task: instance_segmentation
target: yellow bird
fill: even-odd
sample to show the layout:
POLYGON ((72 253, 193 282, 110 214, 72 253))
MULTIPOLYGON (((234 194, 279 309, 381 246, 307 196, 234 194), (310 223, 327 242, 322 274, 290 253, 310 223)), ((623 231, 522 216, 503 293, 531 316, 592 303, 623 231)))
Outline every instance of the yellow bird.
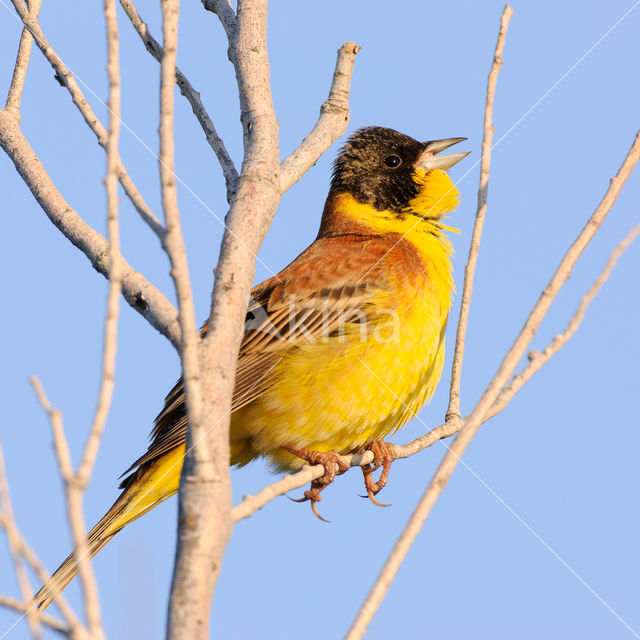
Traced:
MULTIPOLYGON (((467 152, 435 155, 465 138, 453 138, 422 143, 388 128, 367 127, 352 134, 337 157, 317 239, 286 268, 253 289, 237 366, 230 430, 231 464, 241 466, 261 456, 277 469, 296 472, 306 463, 323 463, 329 470, 304 493, 314 509, 321 490, 334 479, 335 462, 344 471, 343 454, 372 449, 375 463, 364 469, 366 491, 371 499, 384 486, 393 457, 382 439, 405 424, 431 397, 442 373, 444 353, 444 334, 452 296, 451 247, 442 218, 458 205, 458 193, 445 171, 466 156, 467 152), (376 483, 370 473, 382 465, 384 471, 376 483)), ((119 499, 88 534, 88 550, 92 557, 123 527, 177 492, 185 449, 186 419, 182 380, 168 394, 162 412, 157 416, 149 450, 128 468, 119 499)), ((33 599, 44 609, 78 572, 73 552, 33 599)))

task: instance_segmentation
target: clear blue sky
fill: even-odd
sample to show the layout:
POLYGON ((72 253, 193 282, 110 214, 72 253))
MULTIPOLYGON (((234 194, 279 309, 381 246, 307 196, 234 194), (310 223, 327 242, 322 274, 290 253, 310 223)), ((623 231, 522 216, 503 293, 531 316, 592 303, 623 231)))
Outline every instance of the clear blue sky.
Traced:
MULTIPOLYGON (((632 638, 640 633, 639 482, 637 405, 640 247, 630 249, 591 308, 578 334, 516 397, 507 410, 482 429, 414 545, 367 637, 496 638, 632 638)), ((640 6, 613 28, 634 3, 630 0, 598 2, 515 1, 495 108, 496 137, 485 235, 477 272, 462 385, 464 412, 473 407, 562 255, 600 199, 640 125, 640 86, 636 80, 640 49, 640 6)), ((503 4, 496 1, 329 2, 272 2, 270 18, 270 53, 274 101, 280 123, 282 155, 289 153, 312 126, 328 90, 337 48, 347 39, 363 45, 354 72, 350 131, 364 125, 388 125, 421 139, 466 136, 472 155, 451 171, 461 193, 461 205, 450 221, 462 231, 452 239, 456 248, 455 278, 459 291, 475 208, 485 86, 503 4)), ((70 543, 48 426, 26 379, 37 373, 53 403, 62 410, 76 460, 96 402, 106 283, 42 214, 4 154, 0 158, 2 221, 2 436, 18 522, 31 544, 51 570, 68 554, 70 543)), ((382 510, 359 498, 362 476, 353 470, 325 492, 321 513, 333 523, 322 524, 304 507, 281 497, 237 527, 226 556, 212 615, 219 638, 341 638, 446 448, 439 444, 395 466, 381 500, 393 505, 382 510)), ((180 373, 174 348, 124 304, 114 404, 86 504, 87 521, 95 522, 117 496, 117 476, 146 448, 148 431, 166 393, 180 373)), ((171 500, 121 533, 96 559, 107 636, 127 640, 162 637, 174 550, 176 500, 171 500)), ((34 51, 24 96, 23 129, 70 204, 95 228, 105 229, 104 155, 39 52, 34 51)), ((220 171, 186 102, 177 96, 177 172, 183 183, 179 193, 199 318, 205 319, 226 205, 220 171)), ((150 204, 160 213, 156 160, 158 66, 121 15, 123 70, 123 159, 150 204)), ((236 90, 221 28, 197 3, 183 3, 179 64, 198 90, 237 163, 242 152, 236 90)), ((42 12, 43 30, 78 80, 104 123, 106 88, 104 30, 98 3, 45 3, 42 12)), ((260 256, 269 269, 279 270, 315 237, 335 147, 284 198, 260 256)), ((639 217, 640 174, 635 174, 558 300, 533 345, 541 348, 561 330, 613 247, 639 217)), ((122 198, 122 249, 132 265, 173 298, 167 262, 155 238, 122 198)), ((6 92, 21 27, 11 10, 0 8, 0 91, 6 92)), ((430 406, 394 439, 401 444, 442 422, 447 403, 448 368, 430 406)), ((236 501, 275 479, 260 461, 232 474, 236 501)), ((17 595, 9 557, 0 546, 0 592, 17 595)), ((27 638, 24 622, 3 637, 16 615, 0 610, 0 638, 27 638)), ((159 38, 159 10, 156 2, 141 2, 138 9, 159 38)), ((449 356, 456 322, 449 323, 449 356)), ((257 281, 271 275, 259 264, 257 281)), ((78 605, 76 585, 67 594, 78 605)))

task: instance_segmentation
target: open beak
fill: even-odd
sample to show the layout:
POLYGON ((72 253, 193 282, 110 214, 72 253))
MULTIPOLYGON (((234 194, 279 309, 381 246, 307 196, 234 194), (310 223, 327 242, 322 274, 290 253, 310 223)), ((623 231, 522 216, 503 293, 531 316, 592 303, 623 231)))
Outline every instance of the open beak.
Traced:
POLYGON ((425 171, 430 171, 435 169, 446 170, 460 161, 468 155, 471 151, 441 155, 434 155, 468 138, 459 137, 461 138, 453 138, 437 140, 424 143, 423 151, 416 162, 414 166, 425 171))

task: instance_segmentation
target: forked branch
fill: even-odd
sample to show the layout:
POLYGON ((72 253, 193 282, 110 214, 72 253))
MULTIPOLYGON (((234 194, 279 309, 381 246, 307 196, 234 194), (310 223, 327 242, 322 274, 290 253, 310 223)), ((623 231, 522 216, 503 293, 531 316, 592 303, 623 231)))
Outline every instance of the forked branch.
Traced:
MULTIPOLYGON (((106 239, 85 222, 67 202, 54 184, 31 146, 22 133, 15 118, 7 110, 0 110, 0 145, 13 162, 17 170, 38 203, 54 225, 78 248, 84 253, 98 272, 108 278, 111 268, 108 243, 106 239)), ((176 346, 179 344, 179 331, 176 310, 165 296, 127 263, 123 260, 122 292, 127 302, 176 346)))

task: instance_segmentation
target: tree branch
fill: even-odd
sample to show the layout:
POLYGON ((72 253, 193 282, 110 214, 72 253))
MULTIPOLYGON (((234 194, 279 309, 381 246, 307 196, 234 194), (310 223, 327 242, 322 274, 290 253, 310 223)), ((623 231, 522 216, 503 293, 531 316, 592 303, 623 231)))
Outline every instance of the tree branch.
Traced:
MULTIPOLYGON (((42 584, 47 583, 51 577, 36 554, 21 534, 14 520, 13 526, 15 531, 16 545, 17 551, 24 559, 33 570, 42 584)), ((73 638, 80 640, 85 632, 84 628, 71 608, 62 595, 58 595, 55 603, 72 631, 73 638)), ((6 527, 6 520, 2 517, 0 524, 6 527)))
POLYGON ((513 377, 507 386, 502 389, 486 418, 489 419, 504 409, 513 397, 549 359, 559 351, 577 331, 583 319, 589 305, 607 280, 622 254, 633 242, 640 233, 640 223, 632 228, 611 253, 602 271, 582 298, 578 307, 564 331, 554 337, 550 344, 541 351, 534 351, 528 354, 529 362, 523 371, 513 377))
MULTIPOLYGON (((220 137, 202 102, 200 95, 193 87, 188 79, 176 65, 175 72, 175 79, 183 95, 189 102, 195 115, 203 130, 207 141, 214 152, 220 164, 225 179, 227 195, 227 200, 230 204, 237 188, 238 173, 234 164, 228 153, 224 143, 220 137)), ((149 31, 148 26, 140 17, 134 4, 129 0, 120 0, 120 4, 149 52, 159 63, 162 59, 163 51, 161 46, 149 31)))
MULTIPOLYGON (((52 616, 45 613, 39 615, 38 620, 43 624, 69 638, 77 638, 73 634, 72 629, 63 622, 52 616)), ((29 606, 11 597, 0 595, 0 605, 26 615, 30 615, 29 606)))
MULTIPOLYGON (((11 83, 5 107, 19 122, 20 120, 20 110, 22 94, 31 53, 33 38, 25 26, 22 31, 11 83)), ((41 0, 29 0, 28 4, 29 14, 37 21, 41 5, 41 0)))
POLYGON ((29 627, 34 638, 38 640, 42 638, 40 623, 37 613, 28 606, 32 595, 32 589, 23 559, 20 553, 20 537, 13 512, 7 475, 2 447, 0 443, 0 495, 1 519, 0 523, 6 532, 9 551, 14 567, 16 577, 23 601, 20 605, 21 609, 26 615, 29 627))
POLYGON ((299 147, 290 154, 281 164, 280 183, 280 188, 283 193, 294 185, 317 161, 324 152, 345 132, 349 119, 349 98, 351 81, 355 58, 361 47, 352 42, 347 42, 339 49, 332 83, 328 98, 321 107, 319 119, 312 130, 303 140, 299 147))
MULTIPOLYGON (((12 0, 15 8, 25 27, 29 29, 38 47, 56 72, 57 76, 70 93, 72 100, 82 115, 86 123, 96 136, 100 145, 106 149, 108 134, 102 125, 84 96, 73 76, 44 36, 41 26, 18 0, 12 0)), ((141 217, 162 241, 164 234, 164 228, 149 207, 128 174, 124 165, 119 158, 118 163, 118 178, 125 192, 141 217)))
POLYGON ((59 467, 60 474, 64 483, 68 519, 71 530, 79 576, 81 580, 85 599, 85 607, 90 637, 94 640, 105 640, 100 617, 98 590, 96 579, 89 559, 82 500, 83 489, 80 485, 77 477, 74 473, 67 439, 65 435, 62 419, 62 414, 59 410, 52 407, 38 378, 33 376, 30 380, 34 388, 38 400, 49 419, 53 436, 54 448, 59 467))
POLYGON ((111 268, 109 275, 109 287, 104 334, 103 363, 98 403, 82 460, 77 472, 78 482, 82 489, 86 488, 94 465, 102 435, 111 404, 115 379, 115 364, 117 349, 117 330, 122 282, 122 257, 120 251, 120 238, 118 214, 118 149, 121 117, 120 96, 119 43, 115 0, 105 0, 104 9, 107 28, 109 88, 110 86, 109 105, 110 120, 107 147, 107 169, 105 180, 107 199, 107 226, 111 268))
POLYGON ((469 311, 475 271, 487 206, 487 201, 492 144, 494 131, 493 120, 493 107, 498 74, 503 63, 502 55, 508 26, 513 12, 508 3, 503 10, 492 66, 489 72, 485 108, 480 173, 480 180, 477 209, 468 258, 465 268, 464 281, 452 368, 449 405, 445 420, 460 419, 460 381, 469 311))
MULTIPOLYGON (((109 247, 106 239, 87 224, 67 203, 52 181, 30 145, 22 133, 15 118, 8 111, 0 110, 0 145, 11 159, 20 175, 52 223, 78 248, 84 253, 98 272, 107 277, 110 272, 109 247)), ((176 310, 165 296, 123 260, 122 291, 126 301, 147 320, 178 349, 179 343, 179 330, 176 310)))

